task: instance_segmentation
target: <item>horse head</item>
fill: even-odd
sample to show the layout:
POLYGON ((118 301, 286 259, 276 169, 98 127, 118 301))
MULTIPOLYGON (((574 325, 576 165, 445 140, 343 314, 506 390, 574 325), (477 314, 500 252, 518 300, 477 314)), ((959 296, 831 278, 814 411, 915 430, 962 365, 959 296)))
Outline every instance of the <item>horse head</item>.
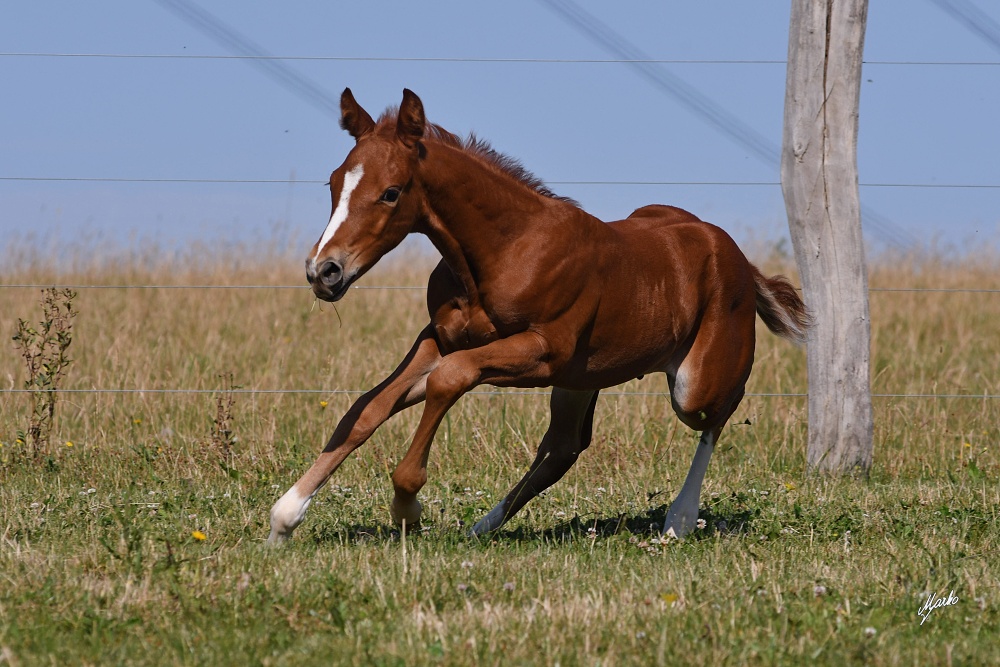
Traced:
POLYGON ((377 123, 357 102, 348 87, 341 96, 341 127, 356 139, 356 143, 341 166, 334 170, 329 181, 332 203, 332 212, 327 226, 306 260, 306 277, 316 297, 328 301, 336 301, 343 297, 351 284, 376 264, 381 257, 398 245, 413 228, 423 211, 422 196, 411 188, 422 150, 420 142, 426 128, 423 106, 418 96, 405 89, 395 123, 377 123))

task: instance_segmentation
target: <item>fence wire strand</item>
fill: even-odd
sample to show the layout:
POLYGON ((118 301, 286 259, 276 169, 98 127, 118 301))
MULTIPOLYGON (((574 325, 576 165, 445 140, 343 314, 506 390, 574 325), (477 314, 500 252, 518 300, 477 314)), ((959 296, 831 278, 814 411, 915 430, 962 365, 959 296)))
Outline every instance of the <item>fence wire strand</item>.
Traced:
MULTIPOLYGON (((239 54, 173 54, 33 52, 0 52, 0 58, 201 60, 206 61, 253 61, 278 63, 284 61, 441 63, 575 65, 619 64, 626 65, 708 65, 787 66, 787 60, 744 59, 730 60, 627 58, 565 59, 559 58, 406 57, 276 55, 250 52, 239 54)), ((360 395, 369 390, 351 389, 275 389, 91 388, 50 390, 60 394, 143 394, 180 395, 217 394, 223 391, 238 395, 360 395)), ((150 178, 23 176, 0 176, 0 181, 110 183, 322 185, 324 181, 279 179, 150 178)), ((52 287, 78 289, 141 289, 302 290, 308 289, 300 285, 222 285, 200 284, 185 285, 151 284, 136 285, 11 283, 0 285, 0 289, 42 289, 52 287)), ((721 181, 553 180, 550 185, 604 186, 776 187, 781 185, 778 181, 725 182, 721 181)), ((980 183, 860 183, 861 188, 959 189, 1000 189, 1000 184, 980 183)), ((873 60, 862 64, 872 66, 997 67, 1000 61, 909 61, 873 60)), ((871 397, 882 399, 999 399, 1000 394, 873 393, 871 397)), ((870 293, 888 292, 997 294, 1000 289, 976 288, 941 288, 885 287, 868 289, 870 293)), ((549 391, 531 390, 475 390, 467 393, 473 396, 523 396, 548 395, 549 391)), ((601 391, 604 396, 638 397, 643 396, 667 397, 668 392, 618 391, 601 391)), ((425 290, 423 285, 376 285, 372 286, 352 286, 356 290, 425 290)), ((770 398, 805 398, 808 393, 746 393, 747 397, 770 398)), ((25 394, 46 390, 0 388, 0 394, 25 394)))
MULTIPOLYGON (((69 394, 117 394, 192 395, 212 395, 222 393, 237 395, 321 395, 325 396, 340 395, 362 395, 372 390, 352 389, 230 389, 225 388, 213 389, 162 388, 146 389, 134 388, 22 389, 0 389, 0 394, 19 394, 42 393, 69 394)), ((871 393, 872 398, 943 399, 974 399, 983 400, 1000 399, 1000 394, 983 393, 945 394, 921 393, 871 393)), ((475 396, 549 396, 550 390, 538 390, 496 389, 494 390, 472 390, 463 395, 475 396)), ((599 395, 619 397, 656 397, 669 398, 670 392, 650 391, 602 390, 599 395)), ((746 392, 745 397, 770 398, 808 398, 808 392, 746 392)))
MULTIPOLYGON (((305 285, 223 285, 201 284, 180 285, 158 284, 142 284, 138 285, 118 284, 34 283, 12 283, 8 284, 0 284, 0 289, 46 289, 50 288, 61 289, 136 289, 145 290, 164 289, 171 290, 182 289, 259 290, 269 289, 278 290, 297 290, 306 291, 310 288, 305 285)), ((989 294, 1000 293, 1000 289, 984 288, 930 288, 908 287, 874 287, 867 290, 871 293, 889 292, 894 293, 910 292, 915 293, 968 293, 989 294)), ((425 285, 376 285, 364 286, 354 285, 349 288, 355 290, 395 290, 410 291, 427 290, 425 285)))
MULTIPOLYGON (((58 52, 1 52, 0 58, 111 59, 162 60, 275 61, 335 62, 371 62, 505 64, 563 64, 567 65, 584 64, 626 64, 709 65, 762 65, 787 66, 787 59, 706 59, 552 58, 476 57, 467 56, 423 57, 337 56, 220 54, 170 54, 58 52)), ((866 60, 863 65, 883 66, 1000 67, 1000 61, 942 61, 866 60)))
MULTIPOLYGON (((325 180, 269 179, 259 178, 251 179, 133 177, 36 176, 0 176, 0 181, 11 182, 106 183, 163 184, 261 185, 326 185, 325 180)), ((706 187, 777 187, 782 184, 778 181, 688 181, 666 180, 546 180, 547 185, 570 186, 655 186, 706 187)), ((879 183, 860 183, 858 187, 867 188, 953 189, 1000 189, 1000 184, 988 183, 971 184, 967 183, 879 183)))

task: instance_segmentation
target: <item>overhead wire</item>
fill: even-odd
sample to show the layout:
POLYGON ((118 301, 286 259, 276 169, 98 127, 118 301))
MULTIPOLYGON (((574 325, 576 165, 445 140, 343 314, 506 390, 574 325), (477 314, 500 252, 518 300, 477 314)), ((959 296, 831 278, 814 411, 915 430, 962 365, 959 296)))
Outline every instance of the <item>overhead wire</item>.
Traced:
POLYGON ((154 0, 160 5, 246 61, 274 81, 319 110, 336 118, 340 117, 339 97, 331 95, 323 87, 297 72, 286 64, 284 60, 274 58, 261 46, 223 22, 209 12, 186 0, 154 0))
MULTIPOLYGON (((766 164, 776 169, 780 161, 780 149, 750 126, 697 89, 663 68, 664 64, 785 64, 778 60, 673 60, 652 58, 627 39, 570 0, 539 0, 563 20, 616 56, 608 60, 433 58, 375 58, 320 56, 276 56, 207 11, 188 0, 154 0, 160 5, 230 51, 230 55, 146 54, 72 54, 12 53, 0 54, 8 56, 193 58, 238 59, 246 61, 274 81, 316 108, 334 117, 339 117, 339 99, 285 63, 291 60, 396 60, 452 62, 613 62, 630 66, 654 87, 681 103, 717 130, 743 147, 766 164)), ((950 13, 1000 50, 1000 26, 966 0, 930 0, 950 13)), ((910 249, 919 243, 912 234, 881 213, 862 204, 862 217, 868 228, 885 243, 898 249, 910 249)), ((151 179, 0 177, 0 181, 26 180, 129 182, 272 183, 293 182, 267 179, 151 179)), ((599 185, 638 185, 647 183, 636 181, 627 182, 605 181, 579 182, 553 182, 554 184, 599 185)), ((683 183, 652 182, 648 185, 687 185, 683 183)), ((963 187, 993 187, 969 185, 963 187)))
POLYGON ((978 36, 1000 54, 1000 24, 969 0, 929 0, 934 4, 969 31, 978 36))
MULTIPOLYGON (((285 65, 285 61, 312 60, 344 61, 351 60, 376 61, 506 63, 612 63, 630 65, 648 82, 681 103, 722 133, 732 139, 770 166, 778 166, 780 151, 761 134, 683 80, 657 66, 672 64, 729 64, 786 65, 784 60, 673 60, 652 58, 570 0, 539 0, 617 57, 613 59, 469 58, 414 58, 275 56, 206 11, 185 0, 156 0, 156 2, 234 53, 230 55, 139 54, 0 53, 0 57, 161 58, 178 59, 234 59, 247 61, 267 76, 326 114, 339 118, 339 100, 317 84, 285 65)), ((966 0, 930 0, 972 31, 1000 51, 1000 27, 991 18, 966 0)), ((132 393, 193 394, 229 392, 236 394, 361 394, 366 390, 242 389, 122 389, 58 389, 59 393, 132 393)), ((0 177, 4 181, 88 181, 194 183, 314 183, 281 179, 199 179, 39 177, 0 177)), ((890 220, 866 207, 862 215, 882 239, 896 246, 914 245, 915 239, 890 220)), ((94 285, 78 284, 71 288, 188 289, 304 289, 298 285, 94 285)), ((773 182, 574 181, 550 181, 559 185, 780 185, 773 182)), ((874 398, 997 399, 999 394, 909 394, 875 393, 874 398)), ((908 184, 872 183, 861 187, 985 188, 999 188, 993 184, 908 184)), ((967 292, 1000 293, 990 289, 903 288, 871 288, 871 292, 967 292)), ((996 66, 997 62, 935 62, 869 61, 868 65, 931 65, 996 66)), ((468 392, 473 395, 532 395, 549 393, 540 391, 478 391, 468 392)), ((603 391, 610 396, 666 396, 663 392, 603 391)), ((759 397, 806 397, 806 393, 747 393, 759 397)), ((355 289, 425 289, 419 286, 355 286, 355 289)), ((27 393, 37 390, 0 389, 0 393, 27 393)), ((50 285, 12 284, 0 287, 46 287, 50 285)))
MULTIPOLYGON (((675 100, 720 132, 734 141, 776 171, 780 165, 780 148, 741 119, 677 76, 651 62, 651 58, 643 51, 610 27, 571 0, 539 0, 567 23, 628 64, 651 85, 675 100)), ((918 240, 909 232, 886 216, 862 204, 861 217, 871 231, 884 242, 897 249, 909 249, 918 245, 918 240)))

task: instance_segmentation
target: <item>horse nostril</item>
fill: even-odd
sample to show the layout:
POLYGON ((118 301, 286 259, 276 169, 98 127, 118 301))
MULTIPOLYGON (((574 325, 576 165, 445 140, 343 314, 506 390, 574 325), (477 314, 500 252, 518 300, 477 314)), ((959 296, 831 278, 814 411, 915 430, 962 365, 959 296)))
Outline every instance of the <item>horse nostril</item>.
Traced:
POLYGON ((327 284, 335 284, 340 281, 342 274, 342 267, 337 263, 331 260, 328 260, 318 267, 318 278, 327 284))

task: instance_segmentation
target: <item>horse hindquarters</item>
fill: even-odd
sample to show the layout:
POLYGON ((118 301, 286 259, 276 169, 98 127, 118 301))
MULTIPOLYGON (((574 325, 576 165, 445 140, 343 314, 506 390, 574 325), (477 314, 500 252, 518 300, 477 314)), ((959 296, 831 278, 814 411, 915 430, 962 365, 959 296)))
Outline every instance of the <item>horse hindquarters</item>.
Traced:
POLYGON ((755 347, 756 292, 753 278, 755 270, 739 252, 738 256, 722 256, 715 261, 716 265, 725 265, 725 271, 720 271, 705 283, 714 286, 714 291, 703 298, 703 307, 691 337, 691 344, 674 373, 668 373, 671 389, 672 407, 683 423, 696 430, 708 430, 723 425, 737 407, 752 367, 755 347))
POLYGON ((672 407, 683 423, 702 433, 685 482, 669 510, 663 528, 663 533, 675 537, 682 537, 694 529, 697 523, 701 489, 706 471, 716 443, 726 422, 734 413, 743 397, 752 366, 755 346, 756 292, 753 279, 755 269, 739 253, 739 257, 721 258, 717 263, 729 260, 726 273, 717 279, 718 291, 710 296, 709 304, 703 312, 690 348, 671 378, 669 373, 672 407))

